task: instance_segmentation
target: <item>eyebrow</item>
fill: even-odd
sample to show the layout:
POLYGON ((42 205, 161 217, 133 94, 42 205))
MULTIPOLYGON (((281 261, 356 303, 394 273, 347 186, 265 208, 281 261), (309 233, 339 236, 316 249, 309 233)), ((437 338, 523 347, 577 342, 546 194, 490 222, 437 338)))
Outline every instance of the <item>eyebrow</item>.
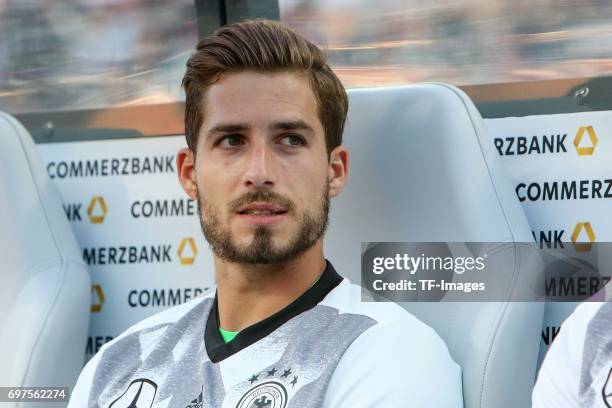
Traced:
POLYGON ((250 127, 245 123, 223 123, 215 126, 207 131, 207 137, 215 133, 223 133, 238 132, 246 130, 250 127))
POLYGON ((305 121, 301 120, 292 120, 288 121, 284 121, 276 122, 270 125, 270 130, 304 130, 311 133, 314 132, 313 128, 306 123, 305 121))
MULTIPOLYGON (((291 120, 274 122, 269 127, 270 130, 303 130, 309 133, 314 133, 314 129, 303 120, 297 119, 299 120, 291 120)), ((247 123, 221 123, 208 130, 206 135, 209 137, 216 133, 228 133, 247 131, 250 127, 247 123)))

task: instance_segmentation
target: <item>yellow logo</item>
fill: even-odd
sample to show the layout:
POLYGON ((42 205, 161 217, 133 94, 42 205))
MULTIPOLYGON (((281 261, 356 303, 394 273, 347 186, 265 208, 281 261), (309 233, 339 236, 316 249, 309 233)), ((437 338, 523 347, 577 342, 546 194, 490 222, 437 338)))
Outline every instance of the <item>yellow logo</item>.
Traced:
POLYGON ((91 287, 92 296, 91 313, 98 313, 101 311, 103 303, 105 302, 105 296, 101 286, 98 284, 96 284, 91 287))
POLYGON ((105 217, 107 214, 107 207, 103 197, 101 196, 94 196, 89 203, 87 210, 87 213, 91 223, 95 224, 99 224, 103 222, 105 217))
POLYGON ((573 143, 577 151, 578 155, 592 155, 598 142, 597 136, 592 126, 584 126, 580 127, 574 139, 573 143), (591 147, 581 147, 580 145, 586 132, 590 141, 591 147))
POLYGON ((590 222, 580 222, 576 224, 576 225, 572 233, 571 238, 572 243, 576 252, 586 252, 590 251, 592 246, 596 239, 594 232, 591 226, 590 222), (583 229, 585 230, 589 242, 578 242, 578 239, 583 229))
POLYGON ((181 242, 178 249, 178 256, 182 265, 192 265, 197 257, 198 251, 193 238, 189 237, 190 238, 184 238, 181 242), (187 247, 190 249, 187 252, 187 247))

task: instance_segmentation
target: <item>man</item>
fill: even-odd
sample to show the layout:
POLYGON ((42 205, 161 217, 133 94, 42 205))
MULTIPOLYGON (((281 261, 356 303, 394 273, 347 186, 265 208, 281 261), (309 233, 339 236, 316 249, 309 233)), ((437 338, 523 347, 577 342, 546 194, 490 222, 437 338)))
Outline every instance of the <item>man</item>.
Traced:
POLYGON ((250 21, 224 27, 198 44, 197 51, 188 62, 183 84, 186 92, 186 135, 188 148, 178 152, 177 165, 180 182, 187 194, 197 200, 203 233, 213 249, 217 292, 161 313, 134 326, 105 347, 86 366, 71 398, 71 407, 227 407, 237 408, 332 407, 436 407, 453 408, 462 406, 460 370, 435 332, 394 304, 361 304, 360 288, 340 277, 323 255, 323 236, 327 225, 329 200, 340 193, 347 180, 349 158, 341 140, 348 104, 346 92, 317 47, 278 22, 250 21))
POLYGON ((559 333, 552 344, 541 367, 533 394, 533 408, 612 408, 612 302, 586 302, 581 305, 565 320, 559 333))

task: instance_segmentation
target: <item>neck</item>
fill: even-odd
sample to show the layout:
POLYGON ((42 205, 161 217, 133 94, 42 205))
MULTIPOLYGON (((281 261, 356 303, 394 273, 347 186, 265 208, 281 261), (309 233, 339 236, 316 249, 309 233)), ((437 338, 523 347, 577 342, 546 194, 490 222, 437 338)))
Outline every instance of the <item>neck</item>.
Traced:
POLYGON ((310 288, 321 275, 325 269, 326 264, 323 254, 323 244, 321 239, 311 248, 294 259, 282 263, 249 265, 225 262, 215 256, 215 266, 217 286, 217 296, 220 328, 229 331, 239 331, 261 321, 286 307, 310 288))

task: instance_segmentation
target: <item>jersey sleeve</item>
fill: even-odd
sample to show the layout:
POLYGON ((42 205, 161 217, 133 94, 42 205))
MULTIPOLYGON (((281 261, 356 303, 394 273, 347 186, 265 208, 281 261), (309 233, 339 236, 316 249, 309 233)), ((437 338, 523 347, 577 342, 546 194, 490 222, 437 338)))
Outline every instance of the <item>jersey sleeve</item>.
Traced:
POLYGON ((583 353, 584 343, 588 324, 600 305, 596 303, 585 303, 577 308, 564 322, 559 333, 551 345, 545 357, 539 372, 532 396, 532 408, 575 408, 580 406, 579 397, 579 387, 581 368, 581 360, 583 353))
POLYGON ((402 323, 371 327, 354 341, 344 354, 331 378, 323 404, 323 408, 364 408, 368 407, 403 408, 429 408, 434 407, 457 408, 463 407, 461 374, 460 368, 452 359, 445 344, 433 329, 419 322, 418 326, 402 323))

